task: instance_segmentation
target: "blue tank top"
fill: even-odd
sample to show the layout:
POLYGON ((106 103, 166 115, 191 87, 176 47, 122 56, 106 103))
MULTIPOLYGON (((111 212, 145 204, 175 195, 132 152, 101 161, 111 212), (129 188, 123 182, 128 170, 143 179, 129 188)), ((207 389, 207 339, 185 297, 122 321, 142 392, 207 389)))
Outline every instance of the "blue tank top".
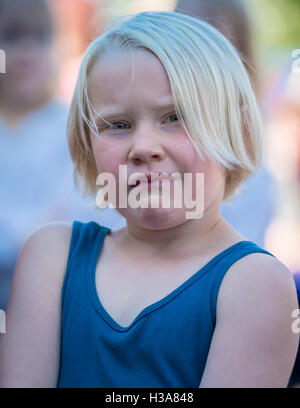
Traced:
POLYGON ((221 252, 187 280, 165 297, 143 309, 128 327, 120 326, 107 312, 102 305, 97 293, 95 281, 95 270, 105 236, 110 230, 94 222, 82 223, 74 220, 66 272, 62 290, 62 314, 60 367, 57 387, 115 388, 147 388, 151 387, 182 388, 197 388, 201 382, 216 322, 216 308, 218 292, 224 275, 234 262, 249 254, 260 252, 275 256, 249 241, 241 241, 221 252))

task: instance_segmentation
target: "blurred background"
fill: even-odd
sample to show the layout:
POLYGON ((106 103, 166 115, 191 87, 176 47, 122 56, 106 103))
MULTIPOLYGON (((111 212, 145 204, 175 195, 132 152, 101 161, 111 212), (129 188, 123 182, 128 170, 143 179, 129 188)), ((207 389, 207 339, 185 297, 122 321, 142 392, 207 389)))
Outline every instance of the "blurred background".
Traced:
POLYGON ((236 198, 230 203, 224 203, 221 214, 248 239, 270 251, 292 271, 296 284, 300 287, 300 0, 69 0, 0 0, 0 77, 0 308, 5 310, 8 300, 12 276, 18 253, 23 242, 38 226, 50 221, 94 220, 114 230, 125 225, 125 220, 112 209, 95 210, 91 200, 82 197, 74 187, 71 162, 68 150, 65 131, 68 108, 73 92, 82 55, 91 40, 100 35, 106 23, 116 16, 154 10, 166 10, 186 13, 204 19, 218 28, 238 49, 252 80, 262 113, 265 127, 266 152, 262 166, 256 175, 246 181, 236 198))

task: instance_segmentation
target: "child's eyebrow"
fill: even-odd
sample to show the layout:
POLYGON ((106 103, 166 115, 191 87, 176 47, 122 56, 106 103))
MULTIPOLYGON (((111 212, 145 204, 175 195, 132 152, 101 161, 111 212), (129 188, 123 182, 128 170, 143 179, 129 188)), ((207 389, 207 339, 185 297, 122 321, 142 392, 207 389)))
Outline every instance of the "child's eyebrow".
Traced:
MULTIPOLYGON (((120 116, 128 115, 130 112, 130 110, 127 111, 119 109, 110 108, 106 109, 101 110, 103 111, 98 112, 96 117, 95 120, 96 123, 98 120, 103 123, 103 119, 100 118, 102 118, 107 119, 105 118, 120 116)), ((149 107, 151 110, 156 111, 171 109, 175 110, 174 106, 174 103, 169 103, 165 104, 161 103, 157 103, 149 107)))

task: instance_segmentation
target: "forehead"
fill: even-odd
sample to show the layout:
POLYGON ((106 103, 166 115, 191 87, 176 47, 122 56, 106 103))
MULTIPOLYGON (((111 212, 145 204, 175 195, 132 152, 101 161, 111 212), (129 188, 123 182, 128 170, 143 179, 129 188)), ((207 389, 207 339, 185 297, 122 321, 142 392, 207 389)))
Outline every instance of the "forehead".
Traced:
POLYGON ((114 51, 104 56, 94 64, 88 77, 88 92, 90 100, 97 104, 101 104, 110 103, 114 104, 131 103, 135 101, 136 103, 144 101, 144 99, 161 100, 172 98, 172 94, 168 76, 163 66, 157 57, 149 51, 139 49, 130 51, 114 51))

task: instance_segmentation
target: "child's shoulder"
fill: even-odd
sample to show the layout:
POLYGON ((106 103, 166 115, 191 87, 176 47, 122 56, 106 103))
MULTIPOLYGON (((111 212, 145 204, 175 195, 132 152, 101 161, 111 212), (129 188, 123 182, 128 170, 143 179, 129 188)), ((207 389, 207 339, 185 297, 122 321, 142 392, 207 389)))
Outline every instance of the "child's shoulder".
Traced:
POLYGON ((219 298, 233 299, 240 296, 246 299, 248 295, 253 298, 253 292, 257 293, 270 290, 270 295, 272 292, 283 290, 287 286, 293 288, 294 282, 292 273, 289 270, 275 255, 263 249, 240 234, 226 222, 224 230, 225 232, 226 242, 235 241, 239 241, 248 243, 259 249, 253 251, 253 249, 237 260, 230 266, 223 279, 220 289, 219 298))
POLYGON ((292 275, 288 268, 277 258, 269 253, 261 252, 255 252, 241 258, 232 265, 226 276, 230 280, 238 282, 239 280, 248 284, 257 282, 262 282, 272 280, 272 281, 279 280, 284 280, 292 278, 292 275))
POLYGON ((29 246, 34 245, 45 245, 54 249, 58 249, 69 245, 72 232, 72 222, 64 222, 58 221, 56 222, 51 222, 43 224, 32 232, 26 240, 25 245, 29 246))
POLYGON ((285 304, 288 297, 292 304, 296 294, 293 276, 287 267, 274 256, 266 253, 251 253, 235 262, 228 270, 222 282, 220 289, 218 300, 218 314, 230 307, 250 307, 253 311, 257 306, 256 313, 260 310, 285 304))
POLYGON ((72 222, 51 222, 42 225, 32 232, 25 242, 18 257, 29 261, 30 263, 33 258, 37 264, 43 265, 42 264, 51 266, 51 268, 45 268, 45 270, 51 270, 51 274, 56 274, 54 277, 58 279, 59 283, 62 283, 67 263, 68 255, 72 233, 72 222))
POLYGON ((221 285, 217 302, 216 315, 216 326, 205 373, 200 387, 221 386, 256 387, 285 387, 288 381, 298 347, 299 337, 292 329, 293 313, 298 307, 297 296, 292 275, 286 266, 281 263, 278 259, 265 253, 251 253, 235 262, 226 273, 221 285), (229 367, 231 367, 225 377, 219 374, 224 372, 229 367))

